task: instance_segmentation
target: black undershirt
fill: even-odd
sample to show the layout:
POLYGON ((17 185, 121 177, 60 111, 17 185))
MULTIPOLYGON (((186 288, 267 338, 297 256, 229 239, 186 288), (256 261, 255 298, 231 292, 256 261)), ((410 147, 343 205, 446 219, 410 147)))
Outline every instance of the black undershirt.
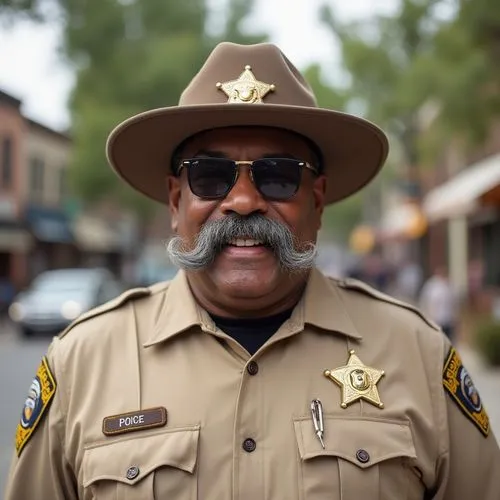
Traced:
POLYGON ((235 340, 252 355, 268 340, 291 315, 293 308, 275 315, 262 318, 248 318, 244 319, 238 318, 230 318, 210 315, 217 327, 235 340))

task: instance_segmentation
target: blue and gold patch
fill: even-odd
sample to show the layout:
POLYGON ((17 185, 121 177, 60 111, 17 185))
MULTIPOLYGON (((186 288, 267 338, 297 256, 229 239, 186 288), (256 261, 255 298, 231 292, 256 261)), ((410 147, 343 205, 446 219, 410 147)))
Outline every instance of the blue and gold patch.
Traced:
POLYGON ((478 392, 468 372, 464 366, 456 350, 452 346, 446 359, 443 371, 443 385, 452 398, 458 405, 462 411, 478 428, 485 437, 487 437, 490 429, 489 418, 483 406, 478 392))
POLYGON ((43 357, 34 379, 31 384, 28 395, 25 401, 20 421, 17 427, 16 436, 16 450, 19 457, 25 445, 33 433, 40 421, 56 391, 56 385, 55 380, 50 370, 46 357, 43 357))

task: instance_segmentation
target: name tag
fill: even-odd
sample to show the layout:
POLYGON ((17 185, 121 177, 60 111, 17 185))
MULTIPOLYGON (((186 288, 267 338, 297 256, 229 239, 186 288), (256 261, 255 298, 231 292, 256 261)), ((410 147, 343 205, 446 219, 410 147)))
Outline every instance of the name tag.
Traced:
POLYGON ((167 421, 167 410, 163 407, 156 407, 158 408, 153 408, 132 412, 106 417, 103 420, 103 433, 106 435, 114 435, 145 429, 159 427, 166 425, 167 421))

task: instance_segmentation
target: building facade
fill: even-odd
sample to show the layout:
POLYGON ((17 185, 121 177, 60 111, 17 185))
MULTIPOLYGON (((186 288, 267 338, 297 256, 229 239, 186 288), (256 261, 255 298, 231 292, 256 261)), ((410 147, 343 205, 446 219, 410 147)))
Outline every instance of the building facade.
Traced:
POLYGON ((25 182, 25 172, 23 168, 25 161, 26 152, 25 147, 26 123, 20 111, 21 101, 0 90, 0 282, 12 284, 16 288, 23 286, 28 278, 27 264, 33 241, 31 236, 24 223, 23 210, 23 186, 25 182))
POLYGON ((451 145, 443 156, 441 169, 446 175, 441 177, 428 192, 422 204, 430 225, 431 245, 430 253, 435 267, 447 262, 450 277, 455 287, 464 297, 468 297, 476 304, 480 295, 487 298, 483 301, 491 310, 491 303, 500 299, 500 122, 496 122, 491 127, 488 138, 470 154, 463 154, 460 145, 451 145))
POLYGON ((80 253, 73 232, 72 223, 66 212, 67 203, 70 198, 68 182, 68 169, 71 159, 72 145, 71 138, 66 134, 58 132, 26 118, 26 160, 24 166, 26 172, 25 181, 22 187, 22 204, 24 208, 24 217, 34 237, 34 244, 30 253, 28 270, 31 279, 43 270, 77 266, 81 260, 80 253))

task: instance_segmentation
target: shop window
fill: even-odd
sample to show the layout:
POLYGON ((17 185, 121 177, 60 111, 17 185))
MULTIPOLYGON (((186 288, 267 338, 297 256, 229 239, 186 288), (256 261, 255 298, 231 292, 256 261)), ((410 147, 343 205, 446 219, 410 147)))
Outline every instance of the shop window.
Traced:
POLYGON ((43 192, 44 186, 44 175, 45 165, 43 159, 36 157, 32 157, 30 161, 30 195, 36 199, 40 198, 43 192))
POLYGON ((12 160, 12 139, 9 137, 7 137, 2 140, 2 148, 1 179, 1 186, 5 188, 9 188, 12 183, 12 175, 13 171, 12 160))
POLYGON ((499 257, 500 253, 500 219, 484 226, 484 248, 486 268, 485 279, 487 285, 496 287, 500 287, 500 261, 499 257))
POLYGON ((67 171, 65 167, 63 167, 59 169, 58 183, 59 191, 59 199, 60 201, 64 201, 67 197, 68 193, 67 178, 67 171))

